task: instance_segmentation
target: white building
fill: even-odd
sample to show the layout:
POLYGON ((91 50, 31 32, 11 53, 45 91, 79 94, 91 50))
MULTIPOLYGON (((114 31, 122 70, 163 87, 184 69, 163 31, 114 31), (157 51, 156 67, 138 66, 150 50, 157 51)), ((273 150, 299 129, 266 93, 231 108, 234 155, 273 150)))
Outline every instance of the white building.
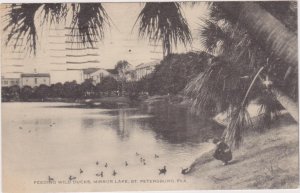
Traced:
POLYGON ((1 87, 5 87, 16 86, 14 85, 21 86, 19 85, 20 83, 20 78, 9 78, 1 77, 1 87))
POLYGON ((33 87, 42 85, 43 84, 49 86, 50 86, 50 74, 48 73, 23 73, 21 74, 20 83, 20 87, 29 86, 33 88, 33 87))
POLYGON ((98 70, 89 74, 89 78, 92 79, 94 85, 95 85, 101 82, 103 79, 104 78, 108 76, 112 76, 111 75, 107 70, 103 69, 98 69, 98 70))

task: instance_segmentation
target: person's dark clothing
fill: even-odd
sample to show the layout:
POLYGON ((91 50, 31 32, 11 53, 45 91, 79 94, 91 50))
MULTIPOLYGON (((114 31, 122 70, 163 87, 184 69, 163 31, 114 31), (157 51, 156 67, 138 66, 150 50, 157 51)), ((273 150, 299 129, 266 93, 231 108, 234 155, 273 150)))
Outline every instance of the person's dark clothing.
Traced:
POLYGON ((229 147, 225 142, 221 141, 216 144, 217 146, 215 152, 213 156, 215 159, 220 160, 224 162, 226 165, 232 158, 232 153, 229 147))

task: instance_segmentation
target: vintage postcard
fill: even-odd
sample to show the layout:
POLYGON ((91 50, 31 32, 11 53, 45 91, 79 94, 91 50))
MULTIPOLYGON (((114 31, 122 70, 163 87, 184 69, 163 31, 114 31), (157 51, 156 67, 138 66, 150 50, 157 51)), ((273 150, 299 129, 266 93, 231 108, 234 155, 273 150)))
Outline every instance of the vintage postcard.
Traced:
POLYGON ((299 189, 299 147, 298 74, 297 1, 277 1, 217 2, 211 1, 171 2, 73 2, 37 3, 0 3, 1 23, 1 45, 2 181, 3 191, 7 193, 135 191, 259 189, 299 189))

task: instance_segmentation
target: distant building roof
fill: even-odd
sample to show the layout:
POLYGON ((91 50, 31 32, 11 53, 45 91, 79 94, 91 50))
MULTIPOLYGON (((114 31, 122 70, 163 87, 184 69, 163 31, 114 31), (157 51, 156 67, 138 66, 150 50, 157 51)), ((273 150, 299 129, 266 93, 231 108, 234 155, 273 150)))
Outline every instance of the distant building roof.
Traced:
POLYGON ((20 78, 16 78, 8 77, 10 78, 2 77, 2 80, 15 80, 20 78))
POLYGON ((136 69, 145 68, 145 67, 158 65, 159 62, 155 61, 151 62, 145 63, 142 63, 136 66, 136 69))
POLYGON ((117 70, 115 69, 105 69, 112 74, 118 74, 117 70))
POLYGON ((105 69, 99 68, 101 69, 99 69, 96 71, 92 73, 89 74, 92 76, 96 74, 102 73, 106 75, 112 74, 105 69))
POLYGON ((50 74, 48 73, 35 73, 37 74, 33 73, 29 73, 27 74, 21 74, 21 77, 50 77, 50 74))
POLYGON ((85 68, 87 69, 82 69, 84 74, 90 74, 95 72, 99 70, 101 68, 85 68))

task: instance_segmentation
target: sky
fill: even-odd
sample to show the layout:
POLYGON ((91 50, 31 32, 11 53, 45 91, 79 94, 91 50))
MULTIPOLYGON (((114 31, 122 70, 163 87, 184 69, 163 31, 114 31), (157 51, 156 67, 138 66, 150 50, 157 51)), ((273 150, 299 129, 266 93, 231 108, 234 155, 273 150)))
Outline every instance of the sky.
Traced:
MULTIPOLYGON (((2 76, 7 77, 19 77, 21 73, 33 73, 35 68, 40 73, 50 73, 51 77, 51 83, 62 82, 74 80, 79 80, 79 75, 78 71, 65 71, 68 69, 79 69, 91 67, 108 68, 113 68, 119 60, 127 60, 134 67, 140 64, 162 59, 162 47, 159 45, 155 46, 146 39, 142 39, 138 38, 138 27, 133 28, 135 22, 138 15, 143 7, 143 3, 104 3, 102 4, 112 21, 111 27, 106 29, 104 39, 96 44, 97 50, 90 50, 72 51, 64 49, 71 46, 64 41, 68 41, 64 34, 68 34, 68 30, 64 29, 64 25, 56 25, 40 27, 42 13, 38 11, 35 17, 35 25, 37 26, 38 38, 37 52, 35 56, 26 54, 23 47, 17 47, 17 49, 13 49, 12 45, 5 46, 4 41, 7 33, 2 33, 1 64, 2 76), (85 58, 67 57, 65 55, 77 55, 81 55, 90 54, 98 56, 89 56, 85 58), (96 61, 94 63, 76 64, 88 60, 96 61)), ((182 11, 187 20, 192 33, 193 40, 193 44, 186 48, 182 45, 178 45, 177 49, 172 51, 176 53, 182 53, 190 51, 198 51, 202 49, 198 36, 200 25, 200 18, 204 18, 208 15, 208 10, 205 4, 201 3, 192 7, 187 5, 182 5, 182 11)), ((6 13, 2 5, 2 15, 6 13)))

